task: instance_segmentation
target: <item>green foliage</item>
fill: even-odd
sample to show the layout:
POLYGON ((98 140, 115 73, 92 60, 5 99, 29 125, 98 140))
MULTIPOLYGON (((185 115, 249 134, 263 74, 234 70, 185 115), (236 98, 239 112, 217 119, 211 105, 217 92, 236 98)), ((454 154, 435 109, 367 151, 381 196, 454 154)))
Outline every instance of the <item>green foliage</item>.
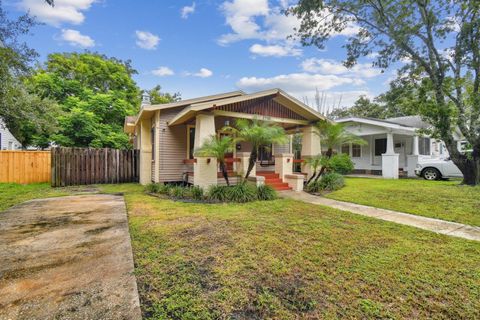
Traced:
POLYGON ((188 197, 188 188, 186 188, 182 186, 173 186, 168 189, 168 195, 174 198, 181 199, 188 197))
POLYGON ((194 151, 196 155, 203 156, 208 156, 216 158, 221 170, 227 185, 229 185, 228 174, 226 170, 225 159, 225 155, 228 153, 233 152, 234 148, 234 140, 229 136, 219 137, 213 134, 210 138, 204 141, 202 146, 194 151))
POLYGON ((315 124, 317 130, 314 132, 319 136, 322 146, 326 146, 327 152, 327 157, 331 156, 331 152, 336 146, 340 146, 344 144, 351 144, 365 145, 367 142, 363 139, 345 130, 345 125, 342 123, 336 123, 326 120, 321 120, 315 124))
POLYGON ((158 193, 160 186, 160 184, 155 183, 151 183, 145 186, 145 190, 150 193, 158 193))
POLYGON ((353 171, 354 167, 354 164, 349 155, 345 154, 335 154, 328 160, 327 169, 328 171, 335 172, 341 174, 347 174, 353 171))
POLYGON ((247 183, 244 182, 227 188, 227 192, 226 196, 228 201, 233 202, 242 203, 249 202, 257 200, 257 191, 256 187, 247 183))
POLYGON ((197 186, 193 186, 191 187, 190 187, 189 191, 191 195, 194 200, 203 200, 205 196, 204 195, 204 191, 201 187, 197 186))
POLYGON ((157 104, 163 104, 175 102, 181 100, 181 96, 180 93, 175 93, 173 94, 161 92, 161 87, 159 84, 150 90, 148 90, 148 93, 150 97, 150 101, 152 105, 157 104))
POLYGON ((258 200, 265 201, 277 199, 277 194, 276 190, 272 187, 268 185, 260 185, 262 186, 258 186, 256 191, 258 200))
POLYGON ((207 195, 210 200, 216 201, 223 202, 228 200, 228 186, 214 185, 209 187, 207 195))
POLYGON ((321 176, 320 180, 314 181, 310 183, 306 186, 306 191, 309 192, 332 191, 338 190, 344 187, 345 185, 344 177, 340 174, 334 172, 330 172, 321 176))

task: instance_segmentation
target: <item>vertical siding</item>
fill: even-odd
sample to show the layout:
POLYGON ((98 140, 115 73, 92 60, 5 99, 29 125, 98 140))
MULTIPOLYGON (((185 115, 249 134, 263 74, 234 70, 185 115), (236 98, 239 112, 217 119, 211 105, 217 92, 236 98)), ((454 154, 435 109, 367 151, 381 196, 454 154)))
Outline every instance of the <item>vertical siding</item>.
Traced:
POLYGON ((170 108, 172 109, 160 110, 159 129, 156 134, 159 135, 159 145, 157 146, 159 163, 158 181, 162 182, 171 181, 181 181, 183 174, 187 169, 186 165, 183 164, 183 160, 186 159, 187 139, 187 125, 181 125, 169 127, 167 123, 183 108, 170 108))

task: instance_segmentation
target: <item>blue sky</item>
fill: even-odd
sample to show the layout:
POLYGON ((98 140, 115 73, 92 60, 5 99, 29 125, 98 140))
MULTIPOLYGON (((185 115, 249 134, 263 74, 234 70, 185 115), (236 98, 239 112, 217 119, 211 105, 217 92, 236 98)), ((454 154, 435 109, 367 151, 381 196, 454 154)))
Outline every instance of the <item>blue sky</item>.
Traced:
POLYGON ((130 59, 134 68, 140 73, 134 77, 140 87, 145 89, 160 84, 165 91, 181 93, 183 98, 187 98, 241 89, 250 92, 279 87, 300 99, 313 104, 316 89, 328 95, 328 105, 338 105, 341 96, 341 105, 350 105, 360 95, 374 96, 386 90, 388 81, 393 75, 393 70, 388 70, 383 74, 371 67, 371 60, 367 58, 352 70, 345 69, 341 64, 346 52, 342 47, 348 35, 357 30, 353 24, 344 33, 333 38, 323 52, 313 47, 301 47, 298 42, 285 39, 299 22, 293 17, 285 17, 280 11, 296 2, 288 0, 229 0, 225 1, 203 0, 189 1, 148 0, 57 0, 53 9, 40 0, 7 0, 4 4, 13 17, 28 10, 45 24, 34 29, 34 34, 27 39, 28 43, 40 53, 40 61, 44 61, 48 53, 91 50, 122 59, 130 59))

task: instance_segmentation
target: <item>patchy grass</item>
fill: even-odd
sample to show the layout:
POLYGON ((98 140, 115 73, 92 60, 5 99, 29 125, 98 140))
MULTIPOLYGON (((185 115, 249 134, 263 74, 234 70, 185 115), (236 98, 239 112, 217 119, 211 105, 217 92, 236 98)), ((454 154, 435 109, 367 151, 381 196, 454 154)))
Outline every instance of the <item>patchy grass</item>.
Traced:
POLYGON ((31 199, 53 197, 62 196, 70 194, 69 190, 65 188, 51 188, 50 184, 45 183, 29 184, 24 185, 20 184, 10 183, 0 183, 0 212, 12 206, 31 199))
POLYGON ((473 187, 460 185, 458 181, 433 181, 406 179, 393 180, 381 179, 355 178, 346 178, 346 185, 343 189, 324 195, 328 198, 388 209, 424 216, 462 223, 476 226, 480 226, 480 187, 473 187))
POLYGON ((144 194, 139 186, 99 186, 104 192, 125 192, 135 261, 136 272, 143 314, 146 319, 214 319, 383 318, 440 318, 451 319, 480 318, 480 243, 441 235, 413 228, 351 214, 324 207, 283 199, 274 201, 243 204, 193 204, 155 198, 144 194))

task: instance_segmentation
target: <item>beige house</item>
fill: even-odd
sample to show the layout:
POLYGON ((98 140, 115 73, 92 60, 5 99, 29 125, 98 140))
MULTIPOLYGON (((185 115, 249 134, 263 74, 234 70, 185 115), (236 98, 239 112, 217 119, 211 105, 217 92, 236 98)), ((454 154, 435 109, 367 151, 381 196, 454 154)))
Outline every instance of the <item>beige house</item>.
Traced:
MULTIPOLYGON (((226 135, 222 130, 226 125, 234 125, 237 118, 268 120, 282 126, 290 136, 295 133, 302 132, 302 142, 301 159, 321 153, 319 138, 315 133, 312 124, 324 117, 301 102, 278 89, 264 91, 250 94, 239 91, 185 100, 167 104, 151 105, 145 100, 137 117, 126 117, 124 129, 132 138, 136 149, 140 149, 140 183, 145 184, 152 182, 186 182, 203 187, 224 183, 215 158, 195 156, 194 150, 200 147, 207 138, 213 135, 226 135)), ((299 160, 294 160, 291 138, 288 144, 268 146, 259 150, 258 160, 249 180, 258 184, 267 183, 279 190, 289 189, 302 190, 305 174, 293 173, 293 164, 299 160)), ((233 183, 238 182, 248 165, 251 147, 248 143, 239 143, 232 154, 227 157, 228 171, 233 183)), ((301 170, 309 176, 307 166, 301 170)))

